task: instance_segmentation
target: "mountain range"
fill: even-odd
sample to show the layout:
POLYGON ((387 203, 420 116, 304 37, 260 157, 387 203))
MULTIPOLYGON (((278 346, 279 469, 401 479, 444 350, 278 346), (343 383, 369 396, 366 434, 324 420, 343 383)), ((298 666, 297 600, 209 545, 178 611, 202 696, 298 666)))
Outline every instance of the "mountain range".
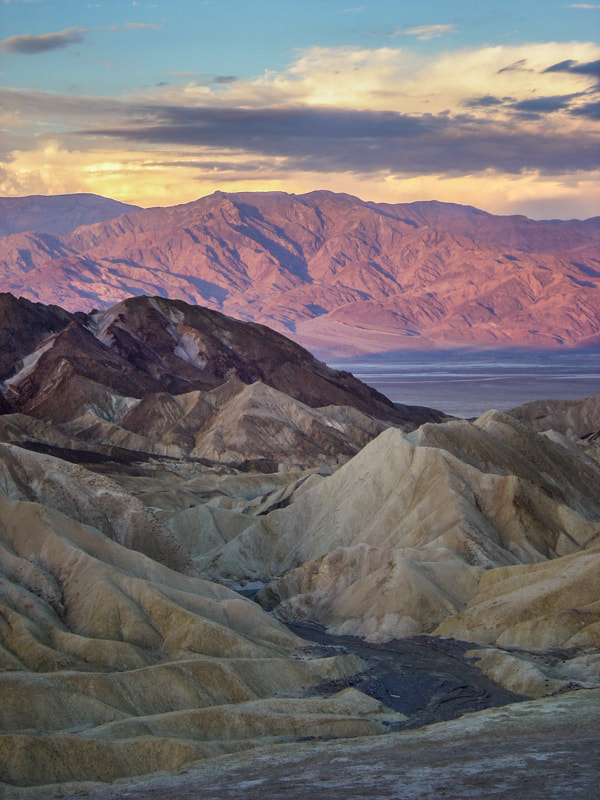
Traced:
MULTIPOLYGON (((4 198, 0 213, 5 220, 0 241, 0 290, 74 311, 108 308, 129 295, 157 295, 210 307, 236 317, 269 325, 324 357, 443 345, 527 346, 544 348, 597 346, 600 339, 600 219, 536 221, 520 216, 498 217, 471 207, 430 201, 407 204, 368 203, 348 195, 317 191, 302 195, 281 193, 216 193, 191 203, 167 208, 123 208, 99 198, 95 223, 64 214, 60 226, 48 224, 49 212, 37 210, 39 201, 4 198), (22 215, 23 225, 9 221, 22 215)), ((65 197, 46 198, 48 206, 64 207, 65 197)))

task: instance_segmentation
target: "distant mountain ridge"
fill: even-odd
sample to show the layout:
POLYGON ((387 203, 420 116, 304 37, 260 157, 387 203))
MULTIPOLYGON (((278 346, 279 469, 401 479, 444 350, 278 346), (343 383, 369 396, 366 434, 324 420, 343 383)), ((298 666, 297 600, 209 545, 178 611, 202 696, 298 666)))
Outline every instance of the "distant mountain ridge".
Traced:
POLYGON ((139 207, 89 193, 79 193, 55 196, 38 195, 10 198, 0 198, 0 237, 31 231, 42 234, 62 235, 70 233, 80 226, 108 220, 139 207))
POLYGON ((0 290, 74 311, 108 307, 130 295, 160 295, 214 308, 241 319, 257 321, 280 331, 321 355, 346 355, 418 347, 465 345, 556 347, 600 344, 600 219, 539 222, 522 217, 498 217, 471 207, 432 201, 407 204, 368 203, 348 195, 317 190, 300 196, 282 192, 215 194, 181 206, 130 210, 115 218, 86 225, 64 235, 20 232, 0 239, 0 290))

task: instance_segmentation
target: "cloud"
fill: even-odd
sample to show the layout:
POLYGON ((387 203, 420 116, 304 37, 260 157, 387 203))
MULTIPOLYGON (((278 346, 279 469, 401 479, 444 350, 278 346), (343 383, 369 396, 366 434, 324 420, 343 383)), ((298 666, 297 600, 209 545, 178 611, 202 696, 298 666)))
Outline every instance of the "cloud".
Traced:
POLYGON ((596 44, 569 42, 461 49, 428 56, 403 48, 312 48, 300 52, 287 68, 236 81, 233 75, 179 75, 179 85, 147 88, 120 99, 0 89, 0 124, 7 132, 0 168, 5 170, 7 193, 39 193, 44 182, 55 191, 95 191, 144 204, 179 202, 227 183, 229 190, 314 188, 322 185, 375 199, 399 199, 419 187, 431 197, 452 199, 498 210, 504 201, 491 187, 510 187, 510 210, 518 210, 518 187, 525 187, 533 205, 536 184, 550 205, 552 189, 575 209, 592 208, 591 174, 600 169, 600 145, 597 125, 600 96, 590 84, 600 52, 596 44), (73 170, 72 189, 68 189, 68 169, 73 170), (462 193, 450 196, 450 186, 462 193), (46 150, 48 141, 57 146, 46 150))
MULTIPOLYGON (((311 48, 300 52, 294 62, 285 70, 267 73, 249 81, 239 80, 222 98, 227 104, 253 107, 303 105, 372 110, 391 110, 403 113, 440 113, 448 109, 459 109, 468 98, 485 96, 514 97, 516 101, 533 96, 567 94, 587 89, 589 80, 584 74, 573 72, 544 74, 544 70, 559 62, 571 59, 579 63, 591 63, 600 56, 600 47, 587 43, 531 43, 523 46, 499 46, 456 50, 442 53, 430 58, 404 48, 390 47, 371 50, 356 48, 311 48)), ((190 82, 182 93, 172 95, 172 103, 213 104, 215 97, 206 93, 205 88, 190 82)))
POLYGON ((470 174, 491 170, 513 175, 529 170, 558 175, 600 167, 599 133, 589 126, 596 111, 587 79, 600 49, 592 45, 533 45, 525 47, 492 47, 446 53, 428 60, 401 49, 383 48, 376 50, 314 48, 300 53, 289 69, 212 88, 192 83, 180 89, 171 87, 164 95, 149 95, 129 104, 114 125, 86 125, 78 129, 79 137, 118 141, 130 147, 226 148, 250 158, 280 158, 279 171, 341 172, 362 175, 376 172, 407 175, 470 174), (571 61, 561 72, 545 73, 546 69, 571 61), (544 122, 552 114, 552 127, 544 122))
POLYGON ((572 110, 571 113, 577 116, 586 117, 593 120, 600 120, 600 101, 593 102, 584 104, 572 110))
POLYGON ((463 105, 468 108, 487 108, 503 106, 508 98, 499 98, 489 94, 484 96, 469 98, 463 102, 463 105))
POLYGON ((572 8, 585 9, 600 9, 600 5, 596 4, 578 3, 576 4, 570 4, 566 7, 572 8))
POLYGON ((0 49, 5 52, 10 53, 33 55, 53 50, 64 48, 72 44, 82 43, 87 32, 83 29, 69 28, 62 31, 38 35, 21 35, 9 37, 0 41, 0 49))
POLYGON ((569 73, 577 75, 589 75, 594 77, 600 79, 600 59, 586 63, 580 63, 572 59, 568 59, 553 65, 544 70, 544 73, 569 73))
MULTIPOLYGON (((220 147, 266 157, 270 155, 284 159, 289 170, 304 169, 327 172, 342 171, 358 174, 377 171, 402 172, 406 174, 471 173, 492 169, 514 174, 529 169, 558 174, 574 170, 600 169, 600 151, 598 137, 589 131, 572 130, 567 138, 561 131, 541 129, 528 130, 509 122, 479 119, 466 115, 408 115, 391 112, 358 111, 316 108, 234 109, 170 106, 131 109, 132 118, 127 125, 83 129, 78 132, 80 136, 114 138, 130 145, 209 148, 220 147)), ((547 110, 556 111, 557 100, 547 110)))
POLYGON ((497 74, 500 74, 508 72, 535 72, 531 69, 526 66, 528 60, 524 59, 519 59, 519 60, 509 65, 498 70, 497 74))
POLYGON ((392 36, 404 35, 405 36, 415 36, 420 40, 425 41, 440 37, 444 35, 457 33, 455 24, 432 24, 406 29, 398 29, 393 32, 392 36))
POLYGON ((33 132, 41 133, 50 125, 54 123, 66 130, 95 118, 106 118, 110 119, 121 118, 126 105, 123 101, 103 97, 81 96, 24 89, 20 90, 0 87, 0 108, 4 114, 11 116, 15 122, 4 120, 4 127, 8 129, 19 129, 25 126, 33 132))
POLYGON ((569 108, 574 98, 582 95, 565 95, 563 96, 550 96, 531 98, 512 104, 512 108, 520 112, 524 112, 538 115, 550 113, 569 108))

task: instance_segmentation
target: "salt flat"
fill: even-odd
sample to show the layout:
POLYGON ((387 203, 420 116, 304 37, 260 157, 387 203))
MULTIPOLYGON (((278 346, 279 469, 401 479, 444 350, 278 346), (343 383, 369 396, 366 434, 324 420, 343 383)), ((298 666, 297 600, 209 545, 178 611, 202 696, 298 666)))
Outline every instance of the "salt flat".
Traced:
POLYGON ((454 350, 437 349, 414 351, 400 351, 329 361, 331 366, 349 371, 396 402, 414 405, 428 405, 459 417, 467 418, 479 416, 491 407, 504 411, 541 398, 577 399, 597 394, 600 389, 600 352, 596 350, 556 350, 550 351, 521 349, 495 350, 458 348, 454 350))

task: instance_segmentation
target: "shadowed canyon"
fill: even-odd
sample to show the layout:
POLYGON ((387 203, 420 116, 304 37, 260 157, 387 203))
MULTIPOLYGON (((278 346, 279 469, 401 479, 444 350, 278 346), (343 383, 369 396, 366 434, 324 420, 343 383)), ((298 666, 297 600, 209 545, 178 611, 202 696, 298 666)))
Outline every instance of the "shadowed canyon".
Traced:
POLYGON ((300 345, 351 353, 399 340, 593 345, 600 334, 598 220, 540 223, 436 203, 387 206, 318 191, 307 195, 217 195, 173 209, 133 209, 102 204, 78 209, 65 197, 64 215, 25 204, 7 220, 0 246, 0 511, 0 798, 304 797, 308 788, 322 797, 590 797, 598 782, 600 679, 600 397, 572 401, 544 400, 470 420, 453 418, 440 409, 394 403, 347 372, 333 370, 300 345), (19 228, 18 215, 41 223, 33 233, 19 228))

